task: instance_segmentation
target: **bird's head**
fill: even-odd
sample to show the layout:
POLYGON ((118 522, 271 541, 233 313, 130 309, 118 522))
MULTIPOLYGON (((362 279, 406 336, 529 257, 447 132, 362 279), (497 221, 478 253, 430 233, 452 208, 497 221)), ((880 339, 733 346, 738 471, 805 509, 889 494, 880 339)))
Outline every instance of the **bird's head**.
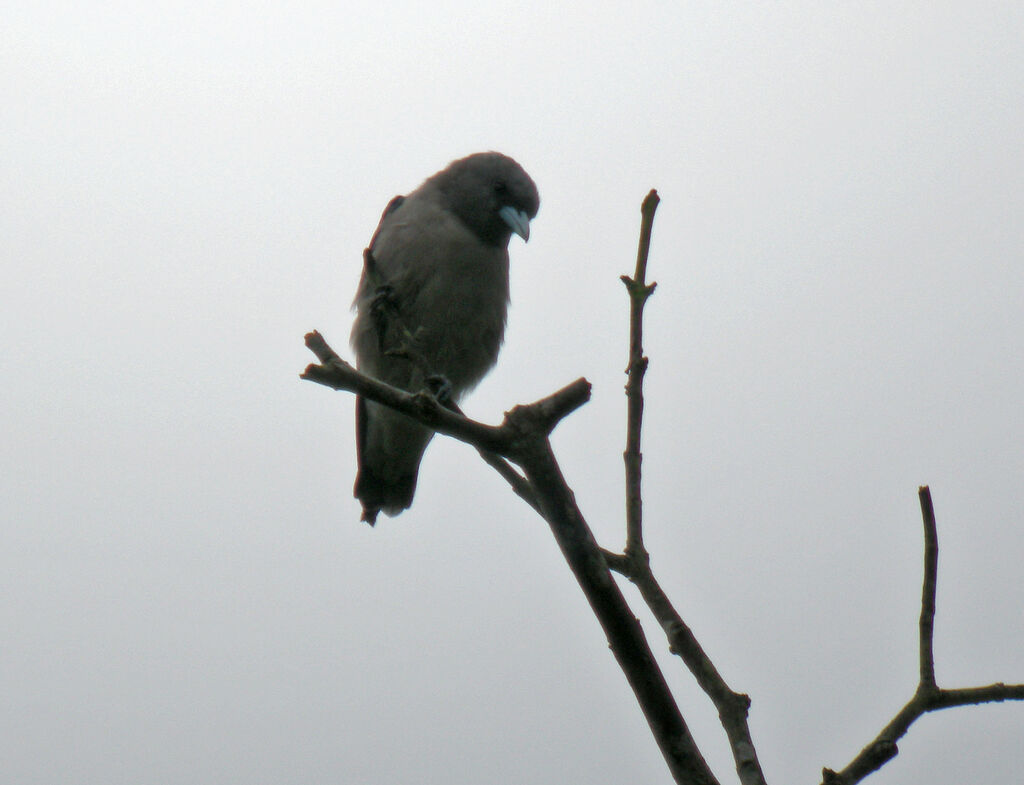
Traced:
POLYGON ((488 244, 506 247, 513 232, 528 241, 531 221, 539 210, 539 196, 536 186, 530 177, 512 158, 496 152, 474 154, 455 161, 432 178, 445 200, 446 205, 467 227, 488 244))

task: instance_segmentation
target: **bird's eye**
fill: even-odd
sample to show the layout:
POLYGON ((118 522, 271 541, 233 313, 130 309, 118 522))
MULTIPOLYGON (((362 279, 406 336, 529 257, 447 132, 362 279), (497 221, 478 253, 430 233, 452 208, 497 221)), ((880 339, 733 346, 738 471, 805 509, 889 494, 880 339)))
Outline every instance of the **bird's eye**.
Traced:
POLYGON ((495 183, 494 188, 495 193, 499 195, 504 195, 508 190, 507 185, 503 181, 499 181, 495 183))

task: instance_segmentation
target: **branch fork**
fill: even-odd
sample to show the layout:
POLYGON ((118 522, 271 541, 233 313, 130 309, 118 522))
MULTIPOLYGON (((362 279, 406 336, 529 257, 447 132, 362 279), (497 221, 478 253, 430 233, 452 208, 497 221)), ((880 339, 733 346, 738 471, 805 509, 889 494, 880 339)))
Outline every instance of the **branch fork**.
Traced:
POLYGON ((827 768, 823 769, 822 785, 854 785, 895 757, 899 751, 897 742, 907 731, 912 723, 925 713, 951 707, 1009 700, 1024 700, 1024 684, 1008 685, 1001 683, 980 687, 953 689, 940 688, 936 683, 934 660, 934 623, 936 608, 938 549, 937 527, 929 486, 921 486, 918 491, 924 530, 924 563, 921 608, 919 620, 919 681, 912 698, 865 748, 842 770, 837 772, 827 768))

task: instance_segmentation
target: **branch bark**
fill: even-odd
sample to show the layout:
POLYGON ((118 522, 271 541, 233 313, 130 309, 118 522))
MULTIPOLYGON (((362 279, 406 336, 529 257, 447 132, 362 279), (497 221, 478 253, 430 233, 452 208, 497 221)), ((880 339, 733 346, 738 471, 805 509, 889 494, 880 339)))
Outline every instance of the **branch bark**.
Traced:
POLYGON ((626 554, 646 558, 642 537, 641 449, 640 444, 644 404, 643 383, 649 360, 643 354, 643 311, 647 300, 656 288, 656 283, 646 284, 646 271, 655 214, 660 198, 653 188, 641 204, 641 229, 634 277, 621 276, 630 298, 630 344, 626 391, 627 399, 627 443, 624 455, 626 478, 626 554))

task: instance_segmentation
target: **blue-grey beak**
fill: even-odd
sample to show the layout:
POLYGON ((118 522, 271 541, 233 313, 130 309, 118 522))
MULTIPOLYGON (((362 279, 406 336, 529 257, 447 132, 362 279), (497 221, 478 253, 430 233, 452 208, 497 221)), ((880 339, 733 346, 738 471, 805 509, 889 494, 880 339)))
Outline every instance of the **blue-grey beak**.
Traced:
POLYGON ((518 210, 507 204, 498 211, 500 216, 509 227, 525 241, 528 241, 530 233, 529 217, 525 211, 518 210))

